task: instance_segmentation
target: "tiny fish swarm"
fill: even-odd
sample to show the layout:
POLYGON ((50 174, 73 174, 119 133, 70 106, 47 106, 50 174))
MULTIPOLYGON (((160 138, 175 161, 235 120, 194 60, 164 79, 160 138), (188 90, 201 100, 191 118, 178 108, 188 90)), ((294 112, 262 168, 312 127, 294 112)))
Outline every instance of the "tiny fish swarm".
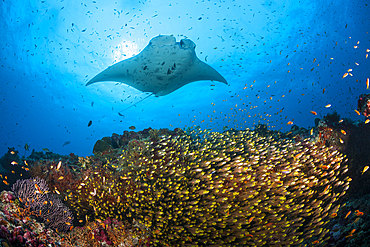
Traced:
POLYGON ((311 237, 322 242, 328 230, 323 227, 338 211, 340 206, 337 201, 348 190, 349 180, 343 176, 348 169, 344 163, 346 157, 333 148, 317 144, 307 139, 300 142, 286 139, 277 140, 270 137, 259 136, 255 131, 229 131, 222 133, 193 133, 162 137, 159 141, 146 142, 146 149, 150 155, 140 156, 134 163, 128 162, 123 154, 117 161, 126 168, 114 172, 107 168, 98 172, 93 172, 83 180, 77 191, 71 191, 69 201, 79 218, 98 218, 102 220, 111 217, 138 222, 147 228, 151 236, 150 242, 156 246, 168 245, 173 246, 223 246, 266 245, 273 246, 296 245, 311 237))

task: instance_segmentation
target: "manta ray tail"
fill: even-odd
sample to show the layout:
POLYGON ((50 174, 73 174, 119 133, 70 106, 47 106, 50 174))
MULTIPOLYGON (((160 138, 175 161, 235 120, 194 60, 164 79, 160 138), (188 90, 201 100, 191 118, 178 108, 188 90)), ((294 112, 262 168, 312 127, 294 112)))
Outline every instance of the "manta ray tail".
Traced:
POLYGON ((150 94, 137 102, 132 105, 131 105, 123 110, 117 113, 121 116, 123 116, 122 113, 123 112, 130 108, 143 101, 154 94, 155 93, 152 93, 150 94))

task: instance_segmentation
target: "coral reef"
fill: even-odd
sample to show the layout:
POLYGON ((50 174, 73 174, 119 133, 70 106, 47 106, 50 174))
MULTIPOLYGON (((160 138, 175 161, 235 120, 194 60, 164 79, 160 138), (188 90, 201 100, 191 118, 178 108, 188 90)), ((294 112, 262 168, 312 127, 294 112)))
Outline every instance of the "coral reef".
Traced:
MULTIPOLYGON (((348 224, 353 223, 359 216, 350 215, 343 222, 343 212, 349 210, 361 210, 366 215, 366 209, 344 206, 340 207, 341 201, 349 186, 346 157, 338 150, 344 150, 352 157, 350 167, 354 168, 352 162, 356 157, 351 154, 352 138, 358 138, 359 129, 369 127, 343 120, 333 114, 317 121, 318 125, 310 130, 294 126, 286 133, 269 130, 262 124, 253 131, 249 130, 240 131, 230 130, 220 133, 211 132, 198 128, 172 131, 147 129, 139 132, 126 131, 121 135, 116 134, 103 138, 105 147, 96 151, 94 156, 80 157, 73 154, 53 160, 27 160, 30 175, 44 179, 48 187, 38 183, 39 192, 35 185, 31 191, 38 191, 37 197, 47 191, 58 194, 74 214, 73 229, 67 233, 60 233, 63 237, 62 246, 78 246, 242 246, 253 245, 257 246, 314 245, 336 241, 345 243, 357 237, 358 232, 352 232, 348 224), (336 138, 341 138, 345 143, 340 143, 336 138)), ((31 207, 20 203, 17 207, 30 218, 35 216, 31 207)), ((362 223, 363 216, 353 224, 362 223)))
POLYGON ((365 122, 355 122, 345 118, 341 119, 339 115, 335 112, 334 112, 316 121, 317 125, 314 129, 314 137, 317 141, 326 146, 331 146, 345 154, 350 162, 348 162, 348 166, 349 170, 348 175, 352 180, 351 185, 346 196, 347 197, 358 198, 368 194, 370 194, 370 187, 367 185, 370 184, 370 173, 368 172, 362 173, 364 167, 370 165, 370 125, 365 122))
POLYGON ((0 191, 7 190, 9 190, 11 185, 17 180, 23 178, 29 178, 29 174, 28 174, 26 166, 24 162, 19 156, 19 152, 13 148, 8 148, 8 150, 3 157, 0 158, 0 174, 1 179, 0 186, 0 191))
POLYGON ((38 160, 42 159, 47 160, 54 160, 65 159, 67 156, 54 153, 45 148, 45 150, 41 151, 35 151, 35 149, 33 149, 31 153, 27 158, 27 159, 34 160, 38 160))
POLYGON ((96 154, 102 153, 108 151, 112 151, 112 149, 126 149, 126 148, 132 140, 148 140, 155 141, 159 140, 159 137, 163 135, 176 135, 179 133, 183 132, 181 129, 177 128, 172 131, 166 128, 164 129, 156 129, 148 128, 141 131, 136 132, 132 131, 124 131, 122 135, 117 134, 113 133, 111 137, 104 137, 96 142, 94 146, 93 153, 96 154))
POLYGON ((62 244, 63 247, 72 246, 91 246, 95 247, 106 246, 119 246, 123 247, 140 246, 147 246, 148 240, 148 236, 146 235, 146 231, 142 226, 135 222, 133 225, 125 224, 115 219, 108 218, 104 221, 100 221, 89 222, 83 227, 77 227, 69 234, 65 236, 65 240, 62 244))
POLYGON ((45 227, 42 223, 38 223, 32 216, 30 212, 16 204, 14 193, 7 191, 3 191, 0 195, 0 220, 1 224, 0 231, 0 238, 2 241, 2 246, 33 246, 37 247, 52 246, 61 246, 62 239, 57 233, 52 230, 45 227))
POLYGON ((20 180, 13 184, 12 189, 17 199, 27 208, 38 216, 45 225, 60 232, 67 232, 72 226, 73 216, 71 212, 55 194, 51 194, 47 184, 45 180, 37 178, 32 178, 28 179, 20 180))
POLYGON ((162 136, 159 141, 144 141, 145 145, 137 143, 133 146, 147 150, 149 155, 138 155, 133 162, 127 160, 124 152, 117 159, 118 165, 125 164, 127 168, 117 172, 109 163, 104 166, 89 167, 90 171, 75 190, 68 192, 68 201, 80 220, 87 216, 89 221, 98 220, 102 221, 108 217, 115 217, 120 220, 132 222, 136 221, 147 228, 151 236, 150 243, 154 245, 184 246, 189 244, 213 246, 230 245, 259 245, 279 246, 299 244, 305 239, 315 237, 323 242, 328 229, 323 228, 332 215, 336 214, 339 208, 338 200, 348 188, 349 180, 342 175, 347 171, 343 156, 333 148, 323 146, 306 139, 301 141, 281 140, 260 136, 252 131, 228 131, 224 133, 209 133, 198 139, 184 133, 179 133, 175 136, 162 136))
POLYGON ((329 234, 330 238, 328 239, 327 244, 338 247, 365 247, 369 246, 370 237, 370 226, 369 222, 370 214, 370 195, 369 195, 356 199, 350 198, 346 203, 341 209, 338 213, 338 216, 333 219, 327 226, 330 230, 329 234))

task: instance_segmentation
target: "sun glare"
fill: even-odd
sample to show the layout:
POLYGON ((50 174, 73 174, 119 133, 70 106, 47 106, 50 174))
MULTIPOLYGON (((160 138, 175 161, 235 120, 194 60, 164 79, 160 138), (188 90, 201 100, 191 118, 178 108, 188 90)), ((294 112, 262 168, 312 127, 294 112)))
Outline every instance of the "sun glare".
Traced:
POLYGON ((116 63, 123 60, 131 57, 139 53, 139 49, 137 44, 133 42, 129 41, 123 41, 118 45, 117 45, 113 51, 113 55, 114 63, 116 63))

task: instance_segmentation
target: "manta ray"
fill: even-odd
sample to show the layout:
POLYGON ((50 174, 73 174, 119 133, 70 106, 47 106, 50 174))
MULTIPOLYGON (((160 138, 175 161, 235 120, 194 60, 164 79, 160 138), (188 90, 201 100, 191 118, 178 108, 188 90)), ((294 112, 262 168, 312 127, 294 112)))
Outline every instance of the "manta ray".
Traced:
POLYGON ((196 44, 189 39, 181 39, 180 42, 176 42, 176 38, 168 35, 160 35, 151 39, 148 45, 137 55, 128 59, 119 62, 107 68, 91 79, 86 85, 87 86, 98 82, 107 81, 121 82, 143 92, 150 92, 156 96, 163 96, 169 94, 182 87, 192 82, 206 80, 217 81, 228 84, 223 76, 210 66, 203 62, 196 56, 195 50, 196 44))

